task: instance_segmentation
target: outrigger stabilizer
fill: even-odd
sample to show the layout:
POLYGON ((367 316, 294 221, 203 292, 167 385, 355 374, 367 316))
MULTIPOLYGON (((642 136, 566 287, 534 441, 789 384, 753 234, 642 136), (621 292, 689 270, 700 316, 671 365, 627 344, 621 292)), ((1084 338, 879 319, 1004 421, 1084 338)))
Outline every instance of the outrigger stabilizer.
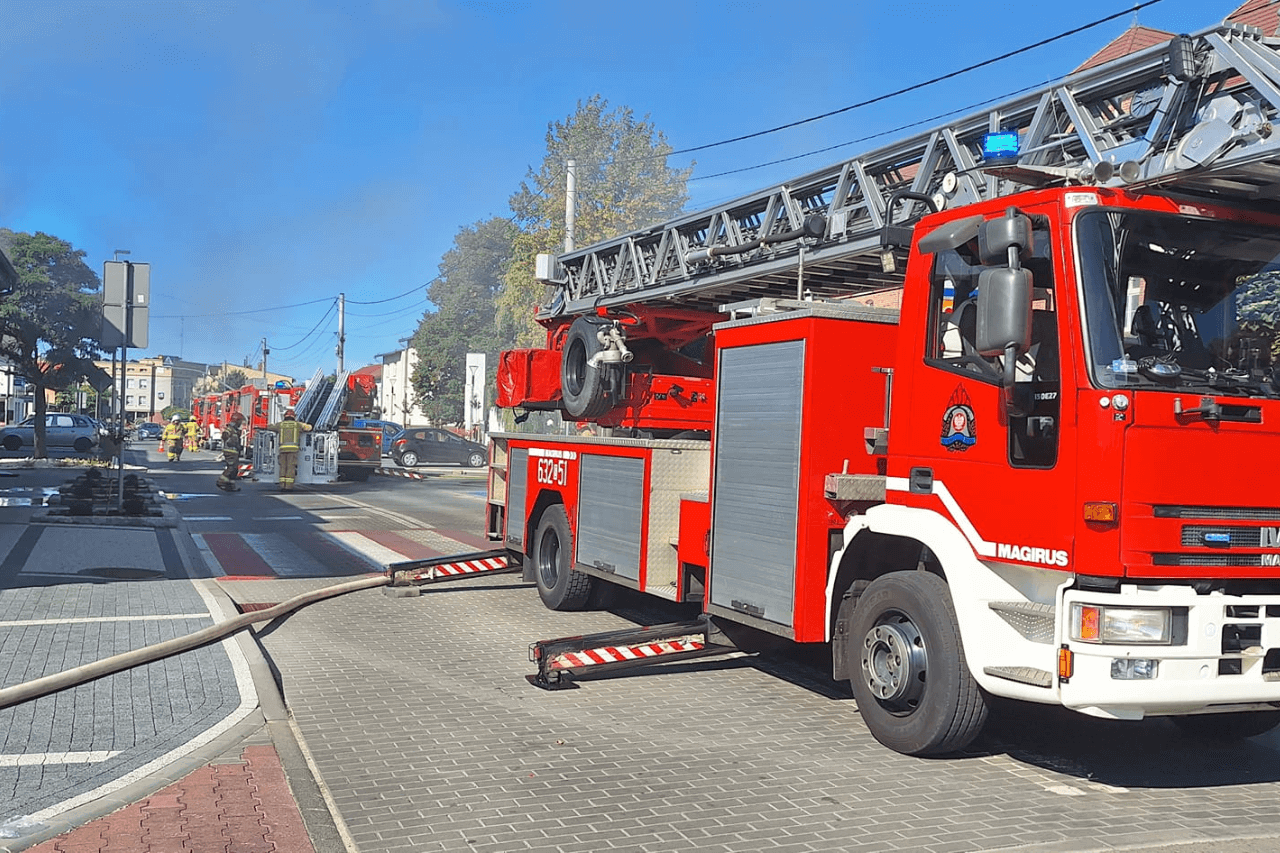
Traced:
POLYGON ((488 574, 496 574, 518 571, 520 567, 510 565, 507 551, 502 549, 389 564, 385 572, 390 579, 389 594, 401 596, 417 595, 421 586, 439 581, 454 580, 488 574))
MULTIPOLYGON (((739 650, 710 616, 704 614, 696 620, 620 630, 534 642, 529 648, 529 659, 538 664, 538 673, 526 677, 531 684, 547 690, 575 688, 572 677, 687 659, 728 654, 739 650)), ((395 563, 385 569, 391 583, 384 589, 390 595, 400 597, 418 596, 423 585, 489 574, 512 573, 520 570, 521 566, 511 564, 506 549, 395 563)))
POLYGON ((645 666, 677 660, 727 654, 738 651, 737 647, 723 632, 708 614, 696 620, 535 642, 529 646, 529 660, 538 664, 538 672, 525 678, 535 686, 548 690, 577 688, 571 679, 575 676, 645 666))

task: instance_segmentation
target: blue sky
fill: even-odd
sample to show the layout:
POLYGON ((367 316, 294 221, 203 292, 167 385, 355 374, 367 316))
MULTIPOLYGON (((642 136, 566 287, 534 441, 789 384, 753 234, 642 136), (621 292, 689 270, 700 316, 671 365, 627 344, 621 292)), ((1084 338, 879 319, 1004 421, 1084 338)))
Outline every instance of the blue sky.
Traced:
MULTIPOLYGON (((259 363, 262 338, 269 341, 268 367, 303 378, 335 367, 336 296, 346 293, 346 367, 371 363, 412 333, 427 305, 422 294, 459 227, 509 212, 507 199, 544 155, 546 129, 594 93, 649 117, 677 149, 710 143, 826 112, 935 77, 1132 8, 1114 0, 1071 2, 748 2, 552 0, 545 2, 234 0, 0 0, 0 227, 51 233, 84 250, 97 273, 118 248, 151 265, 153 306, 147 353, 208 362, 259 363)), ((691 210, 772 185, 892 141, 884 138, 733 175, 716 175, 833 146, 1042 82, 1071 69, 1134 23, 1178 33, 1210 28, 1241 4, 1217 0, 1162 0, 1145 9, 999 64, 886 102, 781 132, 672 159, 676 166, 694 161, 691 210)))

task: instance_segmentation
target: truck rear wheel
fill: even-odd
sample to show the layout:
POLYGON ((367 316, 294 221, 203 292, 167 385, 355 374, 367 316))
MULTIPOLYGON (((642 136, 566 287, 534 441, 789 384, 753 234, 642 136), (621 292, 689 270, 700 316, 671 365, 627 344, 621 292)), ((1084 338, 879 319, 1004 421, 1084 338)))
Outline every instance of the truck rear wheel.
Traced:
POLYGON ((873 581, 858 599, 848 636, 847 656, 853 691, 860 713, 874 737, 882 744, 906 755, 931 755, 953 752, 967 746, 980 732, 988 714, 985 699, 967 667, 948 586, 942 578, 920 570, 887 574, 873 581))
POLYGON ((615 364, 603 364, 593 367, 588 361, 603 348, 596 336, 597 326, 584 317, 579 317, 572 323, 563 348, 561 366, 561 391, 566 411, 572 418, 587 418, 601 416, 616 404, 615 386, 621 367, 615 364))
POLYGON ((1171 717, 1172 722, 1188 736, 1199 739, 1226 742, 1255 737, 1269 732, 1280 725, 1280 712, 1272 711, 1257 711, 1255 712, 1235 712, 1177 716, 1171 717))
POLYGON ((595 579, 572 568, 572 535, 567 515, 562 505, 548 507, 541 518, 535 536, 532 556, 536 586, 540 597, 547 608, 559 611, 583 610, 594 586, 595 579))

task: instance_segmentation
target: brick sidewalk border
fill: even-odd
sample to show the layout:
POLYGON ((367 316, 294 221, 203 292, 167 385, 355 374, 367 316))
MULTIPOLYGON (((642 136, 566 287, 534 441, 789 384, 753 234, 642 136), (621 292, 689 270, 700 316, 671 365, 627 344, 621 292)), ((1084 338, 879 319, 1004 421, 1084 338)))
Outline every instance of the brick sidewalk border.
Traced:
POLYGON ((244 747, 240 761, 209 764, 139 802, 29 849, 29 853, 115 853, 120 850, 141 853, 270 853, 277 851, 315 853, 275 748, 268 745, 244 747))

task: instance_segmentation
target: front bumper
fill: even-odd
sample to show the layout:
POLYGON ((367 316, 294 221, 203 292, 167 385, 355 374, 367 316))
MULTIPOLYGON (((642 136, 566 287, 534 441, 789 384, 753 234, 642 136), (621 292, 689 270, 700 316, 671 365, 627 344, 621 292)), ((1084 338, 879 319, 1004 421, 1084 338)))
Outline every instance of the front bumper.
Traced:
POLYGON ((1123 719, 1139 719, 1145 716, 1280 708, 1280 595, 1198 595, 1192 588, 1177 585, 1145 586, 1125 584, 1117 594, 1074 589, 1065 590, 1059 603, 1059 647, 1070 650, 1073 664, 1070 678, 1059 678, 1060 698, 1065 707, 1092 715, 1123 719), (1097 644, 1071 640, 1068 621, 1074 603, 1123 607, 1174 607, 1176 620, 1182 620, 1174 645, 1097 644), (1152 678, 1117 678, 1114 672, 1130 669, 1128 661, 1155 661, 1152 678))

